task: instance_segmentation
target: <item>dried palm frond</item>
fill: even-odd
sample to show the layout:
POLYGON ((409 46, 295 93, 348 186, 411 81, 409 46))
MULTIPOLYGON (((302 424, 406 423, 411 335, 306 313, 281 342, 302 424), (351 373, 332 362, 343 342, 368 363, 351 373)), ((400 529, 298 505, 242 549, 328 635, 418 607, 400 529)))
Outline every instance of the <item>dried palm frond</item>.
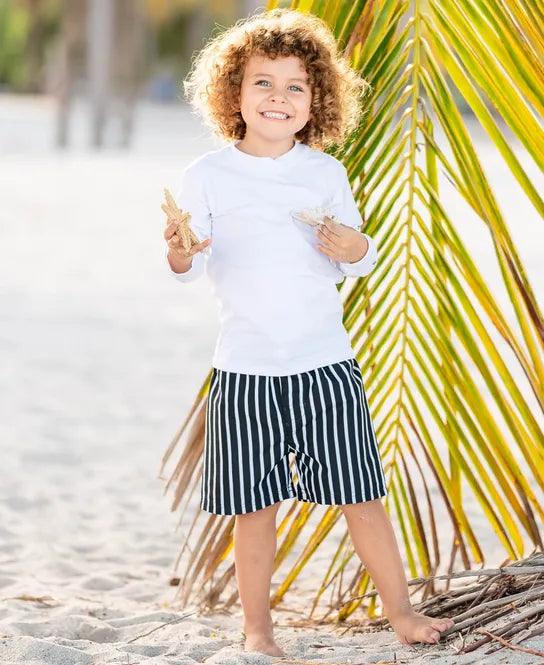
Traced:
MULTIPOLYGON (((479 577, 476 583, 454 588, 412 605, 414 610, 433 617, 448 617, 454 620, 454 626, 441 633, 441 640, 450 637, 462 637, 462 642, 457 653, 467 653, 482 647, 495 639, 499 642, 484 653, 488 654, 508 646, 512 648, 530 638, 544 633, 544 553, 535 551, 528 557, 514 561, 507 561, 498 568, 466 571, 409 580, 409 586, 422 586, 438 580, 449 580, 472 576, 479 577), (468 642, 476 632, 478 639, 468 642), (514 636, 518 638, 516 642, 511 641, 514 636)), ((389 621, 385 618, 371 620, 349 620, 342 624, 342 634, 372 631, 389 627, 389 621)), ((374 591, 357 598, 362 598, 376 595, 374 591)), ((529 649, 530 653, 538 653, 529 649)), ((544 657, 544 653, 537 654, 544 657)))

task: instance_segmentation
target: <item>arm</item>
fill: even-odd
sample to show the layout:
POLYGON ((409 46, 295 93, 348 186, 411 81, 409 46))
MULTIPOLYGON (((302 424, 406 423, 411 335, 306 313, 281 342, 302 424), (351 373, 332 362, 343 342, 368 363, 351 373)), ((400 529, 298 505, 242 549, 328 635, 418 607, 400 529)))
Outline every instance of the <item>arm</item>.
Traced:
MULTIPOLYGON (((342 169, 333 206, 333 212, 339 222, 360 231, 362 223, 362 219, 357 205, 354 199, 346 168, 342 164, 342 169)), ((366 251, 360 259, 352 263, 335 261, 335 263, 339 269, 344 275, 356 277, 368 275, 376 266, 378 255, 376 243, 369 235, 363 233, 364 238, 367 240, 368 246, 366 251)))

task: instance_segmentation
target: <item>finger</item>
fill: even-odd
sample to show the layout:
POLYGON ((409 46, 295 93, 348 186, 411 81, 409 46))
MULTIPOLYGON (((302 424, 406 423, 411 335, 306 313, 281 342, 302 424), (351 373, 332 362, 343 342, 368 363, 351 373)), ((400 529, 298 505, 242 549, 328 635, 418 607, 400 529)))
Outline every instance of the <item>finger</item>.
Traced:
POLYGON ((211 238, 209 238, 194 246, 199 250, 197 251, 201 251, 211 244, 211 238))
POLYGON ((165 227, 164 231, 164 235, 165 239, 169 239, 171 237, 176 233, 176 229, 177 227, 176 223, 170 223, 165 227))
POLYGON ((332 237, 327 236, 324 232, 319 229, 318 234, 318 240, 326 246, 332 250, 336 247, 336 244, 332 237))
POLYGON ((340 229, 340 224, 332 220, 328 217, 326 215, 323 219, 323 224, 325 227, 327 231, 328 231, 333 235, 340 235, 339 231, 340 229))
POLYGON ((200 243, 197 243, 191 246, 187 253, 188 256, 192 256, 199 252, 200 252, 206 248, 210 243, 210 239, 206 239, 200 243))
POLYGON ((333 251, 327 247, 323 246, 325 245, 318 244, 318 248, 321 252, 334 259, 335 255, 333 251))
POLYGON ((320 224, 317 228, 317 232, 320 237, 324 238, 328 238, 330 233, 325 224, 320 224))
POLYGON ((185 255, 186 255, 186 253, 184 249, 180 243, 179 239, 176 235, 175 237, 167 242, 169 248, 175 251, 180 254, 185 255))
POLYGON ((178 247, 174 246, 169 246, 169 250, 185 258, 188 258, 188 255, 183 248, 178 247))
POLYGON ((319 232, 321 233, 321 237, 327 238, 333 242, 340 240, 341 235, 332 228, 328 224, 322 223, 318 228, 319 232))

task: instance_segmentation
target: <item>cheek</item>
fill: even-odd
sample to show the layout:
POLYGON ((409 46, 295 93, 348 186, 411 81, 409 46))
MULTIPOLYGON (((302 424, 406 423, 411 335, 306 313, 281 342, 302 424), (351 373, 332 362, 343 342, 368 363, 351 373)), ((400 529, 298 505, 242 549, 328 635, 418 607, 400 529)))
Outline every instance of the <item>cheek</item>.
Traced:
POLYGON ((242 109, 250 110, 255 104, 255 95, 252 90, 249 86, 246 88, 242 87, 240 95, 240 104, 242 109))
POLYGON ((297 100, 296 107, 298 115, 306 117, 309 116, 310 112, 311 98, 297 100))
POLYGON ((296 117, 298 125, 304 126, 308 123, 309 119, 310 109, 304 104, 301 106, 296 106, 296 117))

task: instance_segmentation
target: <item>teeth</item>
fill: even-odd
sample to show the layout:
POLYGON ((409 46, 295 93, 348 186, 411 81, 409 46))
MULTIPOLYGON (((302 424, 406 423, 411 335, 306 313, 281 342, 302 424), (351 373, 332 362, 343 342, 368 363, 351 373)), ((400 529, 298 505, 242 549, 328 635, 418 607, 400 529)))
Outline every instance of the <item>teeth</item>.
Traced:
POLYGON ((271 112, 265 112, 261 113, 266 117, 268 117, 280 119, 287 119, 288 115, 286 114, 271 112))

